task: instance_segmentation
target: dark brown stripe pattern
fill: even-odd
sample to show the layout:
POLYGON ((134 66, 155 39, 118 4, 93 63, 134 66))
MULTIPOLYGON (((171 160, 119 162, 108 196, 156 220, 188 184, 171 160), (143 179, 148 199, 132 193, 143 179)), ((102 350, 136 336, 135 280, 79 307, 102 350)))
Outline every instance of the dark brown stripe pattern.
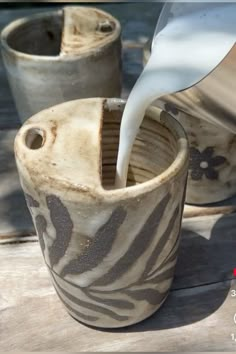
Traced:
POLYGON ((56 238, 53 243, 49 250, 50 263, 52 267, 59 262, 60 259, 64 256, 67 249, 69 245, 71 239, 73 227, 73 223, 71 219, 70 215, 67 209, 63 204, 59 198, 54 195, 50 195, 46 197, 47 206, 50 212, 51 221, 56 231, 56 238))
POLYGON ((127 212, 121 207, 117 207, 109 219, 97 232, 92 243, 89 248, 84 251, 78 258, 73 260, 66 266, 65 266, 60 275, 63 277, 68 274, 80 274, 84 272, 88 271, 98 266, 100 263, 109 252, 117 235, 119 228, 122 224, 125 219, 127 212))
MULTIPOLYGON (((110 269, 101 276, 99 271, 106 257, 112 258, 111 251, 122 224, 128 222, 128 214, 124 207, 120 206, 114 209, 107 221, 97 231, 94 236, 90 238, 92 241, 89 246, 84 248, 83 252, 74 259, 68 259, 67 263, 57 275, 54 268, 65 256, 70 243, 74 226, 67 208, 57 196, 53 195, 46 196, 46 202, 52 224, 56 232, 56 237, 51 245, 47 245, 47 222, 44 216, 39 213, 35 218, 35 223, 42 251, 47 247, 49 256, 49 266, 55 288, 60 298, 71 315, 82 321, 100 326, 104 319, 108 326, 115 327, 123 326, 133 322, 133 318, 141 317, 143 313, 154 311, 161 305, 167 295, 174 274, 179 238, 179 232, 181 220, 182 199, 169 216, 168 206, 174 202, 168 192, 156 205, 123 255, 114 263, 110 263, 110 269), (139 257, 143 257, 145 267, 141 269, 139 279, 132 281, 128 280, 130 270, 134 268, 139 257), (84 288, 74 283, 76 279, 80 280, 80 276, 86 277, 85 273, 94 272, 89 285, 84 288), (164 230, 160 233, 160 225, 167 211, 169 220, 164 230), (166 256, 159 266, 155 268, 159 255, 165 250, 166 256), (121 286, 115 290, 111 290, 115 281, 120 281, 121 286), (152 244, 156 244, 154 248, 150 248, 152 244), (154 242, 157 237, 158 241, 154 242)), ((37 205, 37 201, 33 201, 28 197, 30 206, 37 205)))
POLYGON ((27 193, 23 193, 25 194, 25 197, 28 208, 34 207, 38 208, 36 207, 39 207, 39 202, 35 200, 32 196, 27 193))
POLYGON ((92 310, 98 313, 104 314, 118 321, 124 321, 128 320, 128 317, 119 315, 116 313, 103 307, 98 305, 99 304, 93 305, 95 304, 91 303, 81 300, 74 296, 69 293, 64 289, 56 282, 54 277, 52 273, 52 275, 57 289, 58 290, 63 294, 71 301, 76 304, 86 309, 92 310))
POLYGON ((148 218, 141 230, 134 240, 130 247, 122 258, 113 266, 109 272, 99 279, 92 284, 94 286, 103 286, 108 284, 116 280, 124 274, 136 261, 145 251, 152 241, 156 234, 156 231, 167 204, 170 198, 168 193, 155 208, 151 214, 148 218))
POLYGON ((45 217, 39 214, 35 218, 35 228, 36 228, 39 240, 42 251, 44 252, 45 248, 45 244, 44 240, 43 235, 46 231, 47 223, 45 217))

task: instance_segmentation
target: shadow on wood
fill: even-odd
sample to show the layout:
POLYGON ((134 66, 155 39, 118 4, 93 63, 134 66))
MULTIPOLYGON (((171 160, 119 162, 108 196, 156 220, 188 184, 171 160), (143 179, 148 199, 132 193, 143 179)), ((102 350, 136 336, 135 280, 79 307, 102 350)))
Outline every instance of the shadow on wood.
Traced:
POLYGON ((31 219, 20 184, 15 162, 14 157, 13 147, 16 130, 5 130, 0 132, 0 241, 5 237, 16 236, 24 234, 28 234, 34 230, 31 219))
POLYGON ((234 231, 236 227, 236 219, 235 214, 230 214, 228 215, 217 215, 188 219, 183 222, 179 258, 177 264, 173 289, 180 289, 185 287, 186 283, 192 287, 205 284, 209 284, 232 279, 233 271, 236 259, 233 250, 236 249, 236 239, 234 231))
POLYGON ((28 208, 27 208, 24 196, 21 190, 16 190, 11 193, 3 197, 0 197, 0 212, 2 221, 1 222, 1 233, 0 238, 4 238, 4 236, 8 237, 10 240, 10 236, 18 236, 30 234, 35 233, 28 208))

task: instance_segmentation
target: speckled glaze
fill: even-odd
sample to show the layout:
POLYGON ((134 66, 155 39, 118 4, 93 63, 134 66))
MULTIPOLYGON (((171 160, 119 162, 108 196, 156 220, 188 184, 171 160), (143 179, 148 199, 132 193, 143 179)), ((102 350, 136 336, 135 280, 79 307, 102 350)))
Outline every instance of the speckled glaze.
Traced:
POLYGON ((96 327, 124 327, 145 319, 158 309, 166 298, 173 279, 177 256, 188 166, 188 144, 184 131, 177 121, 168 114, 152 106, 148 111, 134 145, 130 162, 127 188, 115 190, 111 188, 114 183, 119 134, 120 121, 124 105, 124 100, 95 98, 68 102, 43 111, 26 121, 15 138, 15 156, 22 186, 37 232, 42 252, 57 294, 70 314, 78 320, 96 327))
POLYGON ((22 122, 29 117, 45 108, 67 101, 80 98, 95 97, 119 97, 121 90, 121 28, 119 22, 110 14, 95 8, 73 7, 66 7, 62 10, 43 13, 16 20, 10 24, 1 32, 1 46, 3 59, 18 113, 22 122))
MULTIPOLYGON (((162 100, 158 100, 155 104, 159 107, 167 112, 180 122, 187 134, 190 147, 190 158, 186 197, 186 203, 193 204, 199 205, 218 202, 233 196, 236 192, 236 135, 220 126, 207 122, 206 120, 200 119, 185 112, 178 110, 171 100, 167 96, 162 100)), ((148 42, 144 48, 144 66, 150 55, 150 42, 148 42)), ((214 112, 214 106, 210 109, 214 112)), ((197 108, 197 102, 195 104, 197 108)))

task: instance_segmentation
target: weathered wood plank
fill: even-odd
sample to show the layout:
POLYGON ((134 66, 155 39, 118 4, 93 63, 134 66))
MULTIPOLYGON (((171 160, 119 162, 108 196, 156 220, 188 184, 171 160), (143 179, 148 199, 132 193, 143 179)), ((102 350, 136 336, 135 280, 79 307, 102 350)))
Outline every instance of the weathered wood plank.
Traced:
POLYGON ((228 215, 217 215, 197 217, 184 219, 182 225, 181 241, 180 245, 179 254, 176 270, 176 275, 173 287, 176 289, 195 286, 232 279, 233 275, 233 270, 236 266, 236 258, 234 252, 236 245, 235 228, 236 230, 236 214, 228 215))
POLYGON ((231 339, 231 334, 234 330, 233 319, 235 308, 235 299, 230 296, 229 290, 236 288, 236 281, 228 281, 182 290, 172 290, 167 300, 161 309, 149 319, 131 327, 119 330, 96 330, 85 326, 77 322, 67 314, 56 295, 50 281, 39 250, 39 245, 35 243, 24 243, 26 244, 5 245, 0 247, 0 257, 1 261, 0 280, 1 296, 0 307, 0 344, 1 350, 12 351, 16 350, 33 351, 53 351, 57 350, 76 351, 148 351, 179 351, 227 351, 234 350, 235 344, 231 339))
POLYGON ((210 215, 221 214, 227 214, 234 213, 236 210, 236 196, 232 197, 232 198, 222 202, 213 205, 205 206, 197 206, 185 204, 184 211, 184 218, 189 218, 193 217, 210 215))

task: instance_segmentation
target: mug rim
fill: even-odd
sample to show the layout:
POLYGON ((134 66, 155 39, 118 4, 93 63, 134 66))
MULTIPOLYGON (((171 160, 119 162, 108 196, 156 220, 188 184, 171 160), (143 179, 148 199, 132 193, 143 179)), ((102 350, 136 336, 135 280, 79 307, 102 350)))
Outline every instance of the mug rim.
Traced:
MULTIPOLYGON (((176 140, 177 148, 176 147, 177 153, 170 165, 162 172, 153 178, 141 183, 135 185, 117 189, 105 189, 102 184, 102 175, 101 177, 101 184, 94 188, 88 188, 85 194, 88 198, 91 197, 110 204, 113 203, 120 202, 129 198, 139 197, 153 191, 161 186, 166 185, 177 178, 181 178, 185 173, 187 178, 189 154, 189 146, 187 137, 184 129, 178 121, 169 114, 158 107, 150 106, 146 111, 146 115, 153 119, 157 120, 161 125, 167 128, 176 140)), ((87 98, 85 99, 79 99, 65 102, 50 108, 43 110, 45 114, 47 110, 58 109, 62 106, 70 106, 71 103, 77 101, 96 100, 100 101, 104 109, 108 108, 110 110, 118 110, 122 112, 127 100, 116 98, 87 98)), ((71 181, 69 186, 67 185, 68 190, 85 192, 83 186, 79 186, 71 181)), ((60 186, 64 186, 64 182, 58 178, 54 179, 54 186, 60 190, 60 186)), ((14 146, 15 154, 18 155, 17 152, 20 141, 18 141, 18 135, 17 133, 14 146)), ((21 136, 24 132, 28 127, 29 123, 27 119, 23 126, 23 133, 21 130, 21 136)), ((42 181, 45 180, 45 176, 41 176, 42 181)), ((40 114, 40 112, 31 117, 32 118, 40 114)), ((102 158, 99 163, 102 164, 102 158)), ((71 200, 71 193, 67 193, 69 194, 71 200)))
MULTIPOLYGON (((146 111, 146 115, 151 118, 155 118, 160 124, 168 129, 172 135, 176 138, 177 146, 177 153, 171 164, 162 172, 157 176, 146 181, 135 185, 122 188, 116 189, 107 190, 102 187, 102 196, 105 197, 112 198, 113 203, 115 199, 119 200, 125 198, 137 197, 143 194, 150 192, 159 187, 169 182, 177 176, 183 174, 186 166, 186 178, 187 176, 188 168, 189 152, 189 148, 188 139, 185 131, 181 124, 173 117, 167 112, 155 106, 150 105, 146 111)), ((119 108, 124 107, 127 101, 128 100, 113 98, 106 98, 104 102, 112 106, 116 106, 119 108)))
POLYGON ((101 49, 104 49, 119 38, 121 34, 121 26, 119 20, 109 13, 100 9, 95 7, 75 6, 63 6, 61 9, 49 11, 41 12, 19 18, 14 20, 4 27, 1 32, 0 39, 2 49, 16 57, 26 60, 34 61, 38 60, 52 62, 60 60, 61 61, 73 61, 93 55, 99 53, 101 49), (8 43, 8 38, 10 34, 23 24, 32 22, 38 19, 52 17, 53 15, 62 16, 63 14, 63 9, 67 7, 82 7, 87 8, 98 11, 104 14, 109 17, 114 21, 115 25, 114 31, 110 38, 110 40, 105 43, 80 54, 62 54, 58 53, 57 55, 42 55, 25 53, 12 48, 8 43))

